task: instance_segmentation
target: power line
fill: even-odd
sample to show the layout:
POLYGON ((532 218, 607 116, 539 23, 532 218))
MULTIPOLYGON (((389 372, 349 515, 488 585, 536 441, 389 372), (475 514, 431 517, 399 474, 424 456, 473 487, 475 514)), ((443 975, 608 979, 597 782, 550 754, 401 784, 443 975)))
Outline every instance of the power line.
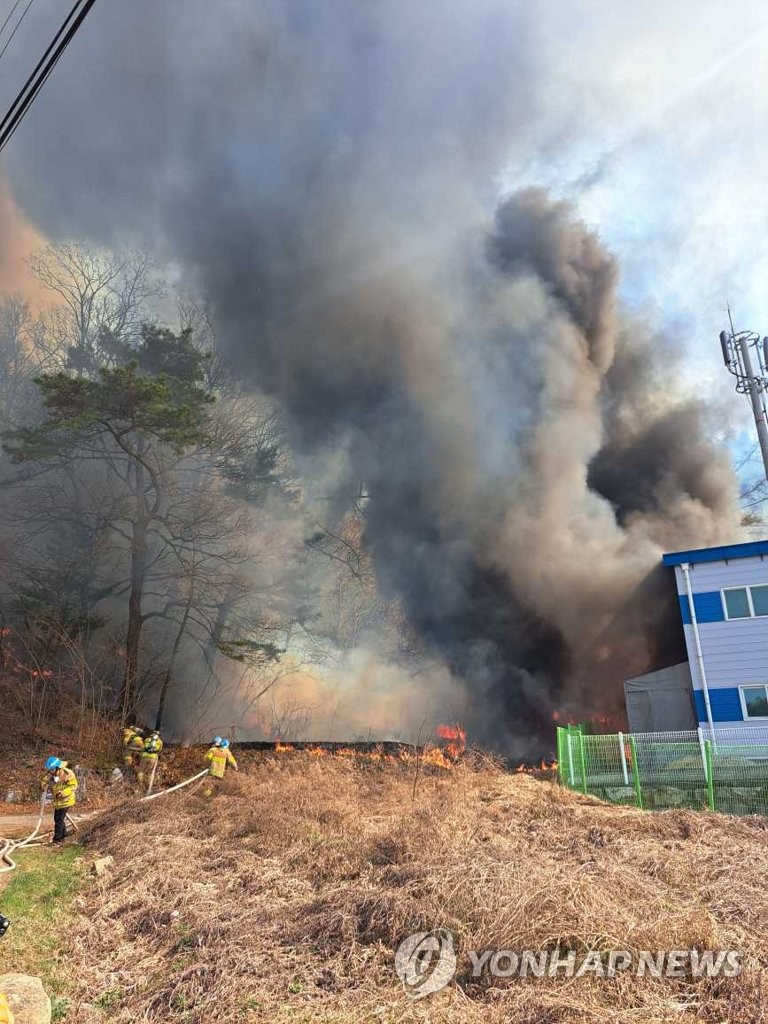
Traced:
POLYGON ((16 0, 13 4, 11 9, 0 27, 0 37, 11 19, 16 10, 19 6, 22 0, 16 0))
POLYGON ((94 4, 96 0, 75 0, 74 4, 51 43, 26 81, 0 124, 0 153, 15 132, 29 109, 94 4))
POLYGON ((26 112, 45 82, 63 51, 61 48, 71 31, 76 19, 82 11, 82 5, 88 0, 75 0, 74 4, 53 40, 29 76, 0 124, 0 151, 19 125, 26 112))
MULTIPOLYGON (((1 60, 9 46, 25 18, 34 0, 29 0, 14 28, 2 49, 0 52, 0 58, 1 60)), ((2 28, 0 28, 0 37, 2 34, 2 28)), ((8 19, 7 19, 3 26, 4 29, 8 19)))

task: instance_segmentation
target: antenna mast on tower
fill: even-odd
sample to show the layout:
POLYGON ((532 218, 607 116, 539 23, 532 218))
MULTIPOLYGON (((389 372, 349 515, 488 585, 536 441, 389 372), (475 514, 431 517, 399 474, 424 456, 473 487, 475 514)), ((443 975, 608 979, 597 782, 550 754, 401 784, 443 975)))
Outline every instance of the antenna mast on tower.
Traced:
POLYGON ((727 306, 731 332, 723 331, 719 335, 725 366, 736 379, 736 391, 749 397, 754 417, 766 480, 768 480, 768 413, 766 409, 765 395, 768 388, 768 338, 749 331, 736 331, 734 327, 730 307, 727 306), (757 364, 758 372, 754 371, 757 364))

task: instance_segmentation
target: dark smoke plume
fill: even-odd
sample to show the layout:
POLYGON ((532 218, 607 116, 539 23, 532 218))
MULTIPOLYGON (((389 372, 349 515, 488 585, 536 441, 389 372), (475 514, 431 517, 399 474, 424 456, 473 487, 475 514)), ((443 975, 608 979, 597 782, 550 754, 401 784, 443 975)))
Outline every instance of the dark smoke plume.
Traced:
POLYGON ((532 146, 554 147, 565 126, 537 124, 543 70, 529 5, 497 0, 467 4, 285 0, 273 3, 133 0, 104 6, 85 29, 79 47, 15 153, 18 193, 48 231, 85 233, 103 243, 154 240, 213 301, 233 363, 286 406, 309 470, 337 451, 335 474, 322 482, 342 506, 363 480, 371 496, 366 535, 384 591, 398 597, 425 646, 444 660, 469 693, 477 737, 501 744, 550 730, 552 708, 565 701, 589 710, 615 703, 622 679, 668 654, 668 581, 646 580, 663 549, 721 541, 735 530, 735 487, 727 459, 708 442, 704 410, 666 393, 654 376, 654 344, 616 308, 617 265, 569 207, 531 189, 503 200, 489 226, 489 207, 507 158, 532 146), (73 146, 63 104, 83 117, 84 129, 73 146))

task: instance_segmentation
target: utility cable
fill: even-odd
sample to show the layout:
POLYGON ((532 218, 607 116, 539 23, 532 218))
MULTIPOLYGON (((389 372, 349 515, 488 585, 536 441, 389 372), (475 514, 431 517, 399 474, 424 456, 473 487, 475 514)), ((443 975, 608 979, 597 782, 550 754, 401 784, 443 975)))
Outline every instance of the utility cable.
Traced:
MULTIPOLYGON (((34 0, 29 0, 14 28, 2 49, 0 52, 0 60, 3 57, 31 7, 34 0)), ((0 36, 2 36, 2 32, 8 19, 7 18, 0 30, 0 36)))
POLYGON ((1 36, 16 10, 19 6, 22 0, 15 0, 8 14, 0 27, 0 36, 1 36))
POLYGON ((81 26, 94 4, 96 0, 76 0, 53 40, 20 91, 0 124, 0 153, 13 135, 66 49, 81 26))
POLYGON ((24 101, 27 91, 36 86, 36 78, 41 71, 52 52, 66 31, 78 8, 84 0, 76 0, 73 7, 51 43, 34 69, 29 76, 0 124, 0 133, 8 125, 18 112, 19 105, 24 101))

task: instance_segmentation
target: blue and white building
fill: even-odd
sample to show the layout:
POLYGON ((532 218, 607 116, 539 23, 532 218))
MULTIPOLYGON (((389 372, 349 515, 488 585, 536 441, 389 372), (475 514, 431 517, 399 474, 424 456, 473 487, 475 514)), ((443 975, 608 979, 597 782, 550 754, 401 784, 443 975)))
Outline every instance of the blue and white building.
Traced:
POLYGON ((768 726, 768 540, 670 553, 663 556, 663 564, 674 569, 689 662, 692 701, 696 719, 703 726, 725 726, 750 728, 756 725, 768 726))

